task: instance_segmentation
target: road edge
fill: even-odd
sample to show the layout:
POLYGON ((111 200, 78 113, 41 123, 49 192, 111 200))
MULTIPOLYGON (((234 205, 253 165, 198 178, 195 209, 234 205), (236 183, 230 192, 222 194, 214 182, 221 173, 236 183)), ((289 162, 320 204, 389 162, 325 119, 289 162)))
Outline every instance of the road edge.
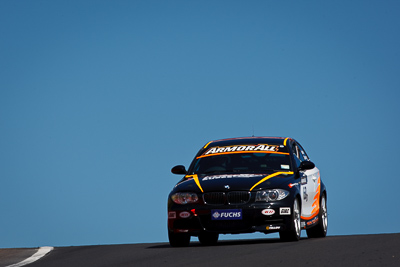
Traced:
POLYGON ((34 262, 38 260, 43 257, 54 249, 54 247, 49 247, 45 246, 47 247, 40 247, 37 252, 30 257, 18 263, 6 266, 7 267, 20 267, 34 262))

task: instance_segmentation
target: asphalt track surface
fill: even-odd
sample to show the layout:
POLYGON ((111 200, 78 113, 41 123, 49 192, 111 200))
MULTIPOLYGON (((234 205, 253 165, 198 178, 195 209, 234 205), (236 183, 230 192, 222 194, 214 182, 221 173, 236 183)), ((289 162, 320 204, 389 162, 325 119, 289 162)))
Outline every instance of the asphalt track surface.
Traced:
MULTIPOLYGON (((361 235, 347 236, 330 236, 320 239, 303 239, 298 242, 281 242, 277 239, 265 238, 267 239, 221 241, 215 246, 202 246, 197 242, 193 242, 189 247, 181 248, 171 248, 168 243, 158 243, 90 246, 72 247, 58 247, 39 260, 26 266, 33 267, 67 267, 94 266, 99 267, 108 266, 187 266, 310 266, 400 266, 400 233, 394 234, 361 235)), ((0 266, 6 266, 15 262, 18 258, 28 257, 35 253, 35 249, 0 249, 0 266)))

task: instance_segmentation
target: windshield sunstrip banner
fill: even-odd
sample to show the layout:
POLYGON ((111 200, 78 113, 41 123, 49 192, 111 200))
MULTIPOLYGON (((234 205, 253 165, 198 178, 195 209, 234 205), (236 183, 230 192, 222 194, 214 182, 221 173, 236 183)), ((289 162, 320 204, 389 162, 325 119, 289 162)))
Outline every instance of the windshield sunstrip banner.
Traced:
POLYGON ((282 145, 256 144, 258 145, 243 145, 229 146, 217 147, 213 147, 209 149, 200 156, 198 158, 206 157, 208 156, 224 154, 237 153, 276 153, 288 155, 290 153, 283 152, 279 152, 279 149, 285 147, 282 145))

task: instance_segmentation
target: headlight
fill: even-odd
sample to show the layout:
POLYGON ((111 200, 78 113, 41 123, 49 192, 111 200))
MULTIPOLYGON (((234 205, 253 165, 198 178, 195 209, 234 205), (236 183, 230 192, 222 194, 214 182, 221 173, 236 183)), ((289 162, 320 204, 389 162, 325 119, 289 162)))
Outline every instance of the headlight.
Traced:
POLYGON ((176 193, 171 196, 171 199, 177 204, 183 204, 194 203, 198 201, 198 197, 196 193, 184 192, 180 193, 176 193))
POLYGON ((271 190, 266 190, 258 191, 256 195, 256 201, 266 201, 264 202, 272 201, 276 201, 281 200, 288 196, 289 194, 289 192, 285 190, 279 189, 273 189, 271 190))

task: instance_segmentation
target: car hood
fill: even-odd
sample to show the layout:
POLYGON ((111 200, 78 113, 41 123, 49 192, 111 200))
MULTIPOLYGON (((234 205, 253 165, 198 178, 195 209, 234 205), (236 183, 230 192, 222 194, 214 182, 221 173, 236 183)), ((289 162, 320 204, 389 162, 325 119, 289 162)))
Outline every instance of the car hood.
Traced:
POLYGON ((278 188, 283 184, 290 183, 294 176, 292 172, 272 172, 274 173, 262 174, 229 174, 207 175, 187 175, 183 181, 177 184, 174 191, 189 191, 200 192, 227 191, 246 190, 250 191, 269 188, 278 188))

